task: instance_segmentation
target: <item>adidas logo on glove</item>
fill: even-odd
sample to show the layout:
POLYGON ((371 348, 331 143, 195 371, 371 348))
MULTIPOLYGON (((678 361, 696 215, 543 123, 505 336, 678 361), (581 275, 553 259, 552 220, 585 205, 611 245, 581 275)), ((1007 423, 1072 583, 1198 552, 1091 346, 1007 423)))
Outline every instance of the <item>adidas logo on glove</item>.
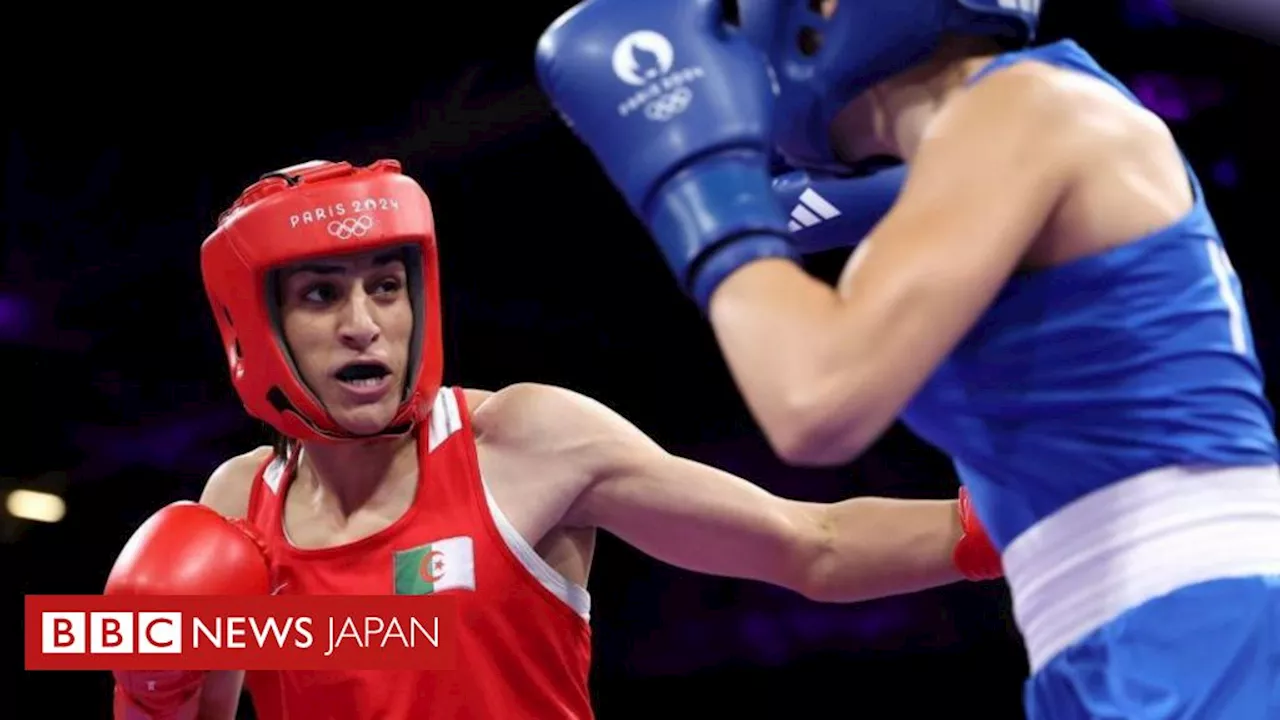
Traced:
POLYGON ((793 232, 817 225, 826 220, 830 220, 841 215, 840 211, 833 205, 811 188, 807 188, 799 197, 797 203, 790 212, 789 230, 793 232))

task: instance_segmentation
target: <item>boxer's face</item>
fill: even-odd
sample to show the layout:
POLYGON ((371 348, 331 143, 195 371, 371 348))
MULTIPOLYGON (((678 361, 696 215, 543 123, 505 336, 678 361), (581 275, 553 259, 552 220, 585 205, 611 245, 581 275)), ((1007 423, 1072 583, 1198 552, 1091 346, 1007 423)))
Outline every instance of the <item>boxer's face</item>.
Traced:
MULTIPOLYGON (((885 148, 879 133, 883 119, 871 93, 864 93, 847 104, 833 121, 829 130, 831 142, 838 156, 851 164, 874 156, 883 155, 885 148)), ((838 9, 840 0, 820 0, 816 8, 821 16, 827 19, 832 18, 838 9)))
POLYGON ((877 102, 876 89, 872 88, 849 102, 834 119, 830 131, 832 144, 838 156, 850 164, 873 157, 894 154, 886 135, 888 119, 877 102))
POLYGON ((370 434, 383 430, 395 416, 403 391, 414 320, 406 282, 406 269, 400 253, 382 251, 302 263, 282 269, 279 287, 283 333, 291 354, 304 382, 318 396, 338 424, 354 434, 370 434))

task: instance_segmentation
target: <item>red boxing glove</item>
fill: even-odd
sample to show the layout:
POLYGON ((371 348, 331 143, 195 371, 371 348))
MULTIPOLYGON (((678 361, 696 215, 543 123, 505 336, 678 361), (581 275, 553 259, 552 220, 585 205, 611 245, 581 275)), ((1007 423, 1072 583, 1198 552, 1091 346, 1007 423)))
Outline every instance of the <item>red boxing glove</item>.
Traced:
MULTIPOLYGON (((223 595, 266 595, 271 593, 271 569, 266 547, 254 531, 245 522, 226 518, 207 506, 184 501, 164 507, 144 522, 125 545, 111 571, 104 592, 109 596, 223 595)), ((199 671, 117 671, 114 710, 116 720, 183 720, 196 717, 205 672, 199 671)))
POLYGON ((245 522, 226 518, 207 506, 183 500, 164 507, 144 522, 125 545, 113 567, 106 584, 105 595, 265 595, 271 592, 270 564, 265 546, 255 532, 245 522))
POLYGON ((991 542, 985 529, 973 510, 970 497, 966 489, 962 487, 958 496, 962 535, 954 549, 953 560, 956 567, 966 579, 973 581, 991 580, 1004 576, 1000 554, 991 542))

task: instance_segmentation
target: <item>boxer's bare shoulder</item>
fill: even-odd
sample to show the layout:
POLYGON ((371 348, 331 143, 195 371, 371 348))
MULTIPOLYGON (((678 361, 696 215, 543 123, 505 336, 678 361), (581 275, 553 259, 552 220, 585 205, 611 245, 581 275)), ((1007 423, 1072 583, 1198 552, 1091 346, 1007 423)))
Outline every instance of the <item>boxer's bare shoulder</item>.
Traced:
POLYGON ((498 504, 531 544, 537 544, 560 527, 565 516, 591 478, 600 450, 639 433, 630 427, 620 432, 609 419, 617 416, 599 403, 567 389, 538 383, 516 383, 491 393, 467 394, 481 473, 498 504))
POLYGON ((584 453, 594 454, 623 442, 635 442, 638 436, 646 446, 653 444, 635 428, 603 403, 568 389, 539 383, 527 382, 514 384, 480 398, 481 403, 472 407, 474 432, 479 445, 497 451, 518 453, 526 458, 535 455, 558 461, 580 460, 584 453))
POLYGON ((1029 258, 1030 265, 1054 265, 1118 245, 1166 227, 1189 211, 1194 200, 1183 159, 1170 129, 1160 117, 1100 79, 1069 69, 1029 59, 996 71, 977 83, 972 93, 955 104, 952 121, 968 122, 964 137, 978 136, 977 126, 1003 124, 998 135, 990 135, 995 143, 1006 142, 1009 137, 1020 138, 1027 144, 1015 151, 1030 168, 1040 163, 1045 175, 1061 180, 1061 193, 1029 258))
POLYGON ((247 514, 251 486, 258 470, 270 456, 272 451, 270 447, 264 446, 228 459, 216 468, 210 476, 201 495, 200 502, 216 510, 226 517, 243 518, 247 514))
POLYGON ((481 406, 486 401, 495 394, 495 391, 485 390, 470 388, 464 388, 463 391, 467 408, 473 415, 481 406))

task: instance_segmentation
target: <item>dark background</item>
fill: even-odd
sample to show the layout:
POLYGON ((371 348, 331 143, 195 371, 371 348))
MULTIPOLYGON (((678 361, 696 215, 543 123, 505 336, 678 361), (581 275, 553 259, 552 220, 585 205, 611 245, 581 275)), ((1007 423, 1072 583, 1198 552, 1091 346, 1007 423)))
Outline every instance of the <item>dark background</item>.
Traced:
MULTIPOLYGON (((772 457, 734 389, 704 320, 676 288, 655 250, 586 152, 552 114, 532 79, 532 46, 568 2, 531 1, 293 10, 225 9, 219 17, 168 11, 132 17, 90 9, 11 25, 4 125, 0 323, 8 427, 0 438, 0 496, 22 486, 63 496, 66 514, 58 523, 32 523, 0 513, 0 570, 10 617, 18 617, 21 594, 99 593, 116 552, 143 519, 170 500, 195 497, 217 463, 262 441, 231 389, 199 277, 198 248, 222 209, 263 172, 313 158, 361 162, 398 157, 434 198, 441 244, 449 383, 492 389, 517 380, 566 385, 613 406, 671 450, 736 472, 783 496, 833 501, 855 494, 953 498, 957 486, 945 460, 898 429, 849 467, 821 471, 787 469, 772 457)), ((701 577, 656 564, 608 537, 602 539, 593 575, 596 697, 600 717, 736 715, 746 717, 933 717, 950 702, 983 718, 1020 718, 1020 684, 1026 670, 1003 583, 964 584, 886 601, 824 606, 760 584, 701 577)), ((1275 204, 1275 92, 1280 50, 1263 37, 1195 19, 1156 0, 1076 3, 1049 0, 1043 39, 1074 36, 1169 122, 1200 176, 1245 286, 1257 341, 1275 385, 1280 314, 1267 213, 1275 204)), ((6 662, 0 682, 13 709, 29 704, 42 716, 109 717, 107 673, 22 673, 16 620, 2 631, 6 662)), ((833 278, 841 256, 815 257, 813 271, 833 278)))

